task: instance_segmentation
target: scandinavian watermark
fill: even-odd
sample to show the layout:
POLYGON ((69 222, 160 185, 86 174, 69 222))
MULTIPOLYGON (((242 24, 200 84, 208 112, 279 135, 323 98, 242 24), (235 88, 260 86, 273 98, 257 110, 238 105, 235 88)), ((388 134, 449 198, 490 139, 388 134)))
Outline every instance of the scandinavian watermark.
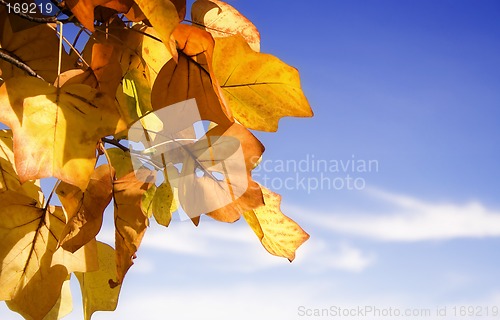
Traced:
POLYGON ((349 158, 343 159, 321 159, 312 154, 308 154, 299 159, 275 160, 270 159, 262 160, 259 166, 255 168, 252 175, 255 180, 268 187, 274 190, 297 190, 304 191, 309 194, 315 191, 323 190, 338 191, 342 190, 357 191, 364 190, 367 185, 367 178, 369 174, 378 173, 380 169, 379 161, 375 159, 362 159, 353 154, 349 158))

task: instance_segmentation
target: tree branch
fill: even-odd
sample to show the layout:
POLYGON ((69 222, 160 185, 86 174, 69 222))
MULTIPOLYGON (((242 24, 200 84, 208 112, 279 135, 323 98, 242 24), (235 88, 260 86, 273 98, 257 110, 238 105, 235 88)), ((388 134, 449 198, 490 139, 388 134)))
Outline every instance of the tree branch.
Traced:
POLYGON ((105 137, 101 139, 102 141, 102 142, 110 144, 117 147, 123 151, 126 152, 130 152, 130 149, 120 144, 118 140, 114 139, 106 138, 105 137))
POLYGON ((17 58, 11 55, 7 50, 0 48, 0 59, 4 60, 15 66, 20 69, 28 73, 28 75, 39 78, 39 79, 44 80, 43 78, 36 73, 33 69, 23 62, 17 58))

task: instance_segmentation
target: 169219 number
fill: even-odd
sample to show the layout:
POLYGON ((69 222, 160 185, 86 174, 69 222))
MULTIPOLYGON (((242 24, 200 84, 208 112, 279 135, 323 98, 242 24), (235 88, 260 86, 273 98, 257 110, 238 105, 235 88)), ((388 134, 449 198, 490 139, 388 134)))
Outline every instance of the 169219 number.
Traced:
POLYGON ((40 12, 44 14, 51 14, 53 10, 53 5, 50 3, 43 4, 29 3, 21 3, 17 2, 13 4, 8 3, 6 4, 7 8, 7 12, 9 13, 20 14, 18 13, 27 14, 35 14, 40 12))

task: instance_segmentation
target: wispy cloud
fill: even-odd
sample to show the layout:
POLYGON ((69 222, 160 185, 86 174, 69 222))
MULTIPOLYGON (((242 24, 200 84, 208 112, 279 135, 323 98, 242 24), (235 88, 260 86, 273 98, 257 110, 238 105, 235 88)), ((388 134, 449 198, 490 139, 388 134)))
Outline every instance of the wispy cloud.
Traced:
POLYGON ((360 212, 347 215, 334 212, 330 213, 308 213, 302 216, 315 226, 336 232, 386 241, 405 241, 448 240, 458 238, 469 238, 500 237, 500 211, 489 209, 479 202, 469 202, 464 204, 450 203, 432 203, 414 197, 401 195, 377 190, 370 190, 367 195, 383 202, 391 207, 390 211, 382 214, 375 212, 360 212))

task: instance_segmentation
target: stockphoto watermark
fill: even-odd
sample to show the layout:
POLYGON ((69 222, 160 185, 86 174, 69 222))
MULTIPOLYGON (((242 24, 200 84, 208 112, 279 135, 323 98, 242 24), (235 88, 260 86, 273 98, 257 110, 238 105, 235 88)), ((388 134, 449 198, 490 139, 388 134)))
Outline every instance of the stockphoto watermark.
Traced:
POLYGON ((323 191, 327 190, 338 191, 342 190, 357 191, 364 190, 367 185, 367 177, 371 174, 379 172, 380 168, 379 161, 375 159, 362 159, 353 154, 349 157, 344 159, 322 159, 312 154, 307 154, 301 158, 284 160, 276 159, 263 159, 258 167, 253 170, 253 178, 262 184, 274 190, 299 190, 307 192, 309 194, 315 191, 323 191))
POLYGON ((444 318, 465 319, 496 318, 500 316, 500 307, 496 305, 457 305, 443 306, 421 307, 407 307, 385 306, 368 305, 346 306, 333 305, 326 307, 297 306, 296 314, 300 319, 318 319, 322 318, 339 319, 374 319, 389 319, 393 318, 406 319, 435 319, 444 318))

